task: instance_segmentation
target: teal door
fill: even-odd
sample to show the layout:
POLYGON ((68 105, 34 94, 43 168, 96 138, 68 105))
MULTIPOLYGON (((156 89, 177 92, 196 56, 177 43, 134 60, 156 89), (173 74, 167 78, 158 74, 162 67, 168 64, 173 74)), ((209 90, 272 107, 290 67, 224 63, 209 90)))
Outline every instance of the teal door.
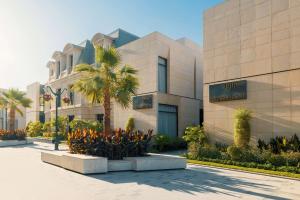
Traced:
POLYGON ((159 104, 158 109, 158 133, 161 134, 167 135, 171 137, 177 137, 178 129, 177 130, 178 124, 178 117, 177 106, 167 105, 163 104, 159 104))

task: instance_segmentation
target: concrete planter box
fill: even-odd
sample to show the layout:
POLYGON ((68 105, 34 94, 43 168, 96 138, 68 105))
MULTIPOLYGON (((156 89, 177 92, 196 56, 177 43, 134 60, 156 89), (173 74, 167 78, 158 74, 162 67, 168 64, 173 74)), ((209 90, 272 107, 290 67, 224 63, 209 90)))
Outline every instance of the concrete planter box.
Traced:
POLYGON ((105 173, 109 171, 127 171, 131 170, 136 171, 164 170, 173 169, 186 169, 186 159, 174 156, 161 155, 155 154, 150 154, 150 156, 142 157, 127 157, 122 160, 106 160, 108 158, 85 155, 75 154, 71 154, 65 151, 49 151, 45 152, 41 152, 41 161, 52 164, 63 168, 83 174, 88 174, 105 173))
POLYGON ((50 151, 48 152, 41 152, 41 160, 44 162, 52 164, 63 168, 83 174, 85 174, 106 173, 108 164, 107 163, 107 158, 76 154, 71 154, 67 152, 63 151, 50 151))
POLYGON ((23 140, 0 140, 0 147, 4 147, 13 146, 21 145, 32 144, 32 143, 31 141, 23 140))
POLYGON ((107 158, 102 157, 98 157, 86 155, 74 154, 68 154, 70 153, 62 155, 61 162, 63 168, 73 171, 83 174, 85 174, 106 173, 107 171, 108 164, 107 163, 107 158))
POLYGON ((187 163, 185 158, 178 157, 176 156, 162 155, 154 154, 150 154, 150 156, 144 157, 128 157, 124 159, 132 162, 132 166, 133 170, 138 171, 145 171, 158 170, 177 169, 185 169, 186 167, 186 163, 187 163))
POLYGON ((123 160, 108 160, 108 171, 126 171, 133 170, 132 162, 131 161, 123 160))

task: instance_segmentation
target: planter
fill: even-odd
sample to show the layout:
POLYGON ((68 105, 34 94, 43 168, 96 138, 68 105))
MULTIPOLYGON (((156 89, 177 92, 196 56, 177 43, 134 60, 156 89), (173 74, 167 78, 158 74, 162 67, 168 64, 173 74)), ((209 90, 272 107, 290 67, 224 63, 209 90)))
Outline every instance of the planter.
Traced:
POLYGON ((15 146, 21 145, 32 144, 32 141, 24 140, 0 140, 0 147, 4 147, 15 146))
POLYGON ((123 160, 107 160, 107 158, 102 157, 98 157, 86 155, 76 154, 71 154, 65 151, 49 151, 45 152, 41 152, 41 161, 51 164, 73 171, 83 174, 87 174, 106 173, 112 171, 150 171, 157 170, 180 169, 186 169, 186 159, 184 158, 173 156, 154 154, 148 154, 151 156, 141 157, 128 157, 123 160))

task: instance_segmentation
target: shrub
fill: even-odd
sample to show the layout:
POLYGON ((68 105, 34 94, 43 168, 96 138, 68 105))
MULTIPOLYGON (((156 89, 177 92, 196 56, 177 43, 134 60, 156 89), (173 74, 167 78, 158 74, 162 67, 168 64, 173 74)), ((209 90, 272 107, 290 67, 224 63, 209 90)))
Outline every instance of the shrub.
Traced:
MULTIPOLYGON (((46 133, 48 135, 52 134, 52 128, 51 123, 52 122, 48 121, 44 123, 43 128, 43 129, 46 133)), ((43 134, 44 136, 44 133, 43 134)))
POLYGON ((200 148, 200 144, 195 142, 191 142, 189 143, 188 144, 188 155, 187 153, 188 158, 193 159, 199 159, 198 155, 200 148))
POLYGON ((193 142, 199 143, 202 147, 203 146, 207 144, 208 144, 208 137, 205 132, 204 129, 204 127, 198 126, 191 126, 186 128, 184 134, 182 138, 188 143, 193 142))
POLYGON ((90 129, 98 132, 102 132, 103 130, 103 124, 98 121, 92 120, 88 120, 74 119, 74 120, 70 122, 70 125, 69 123, 71 129, 75 131, 79 129, 80 130, 86 129, 90 129))
POLYGON ((237 147, 241 147, 243 148, 248 146, 250 139, 251 130, 250 127, 249 120, 252 118, 251 111, 250 111, 246 109, 238 109, 235 114, 234 133, 234 143, 237 147))
POLYGON ((27 134, 31 137, 35 137, 44 135, 43 134, 43 124, 41 122, 37 121, 35 122, 33 122, 29 123, 26 129, 27 129, 27 134))
POLYGON ((24 140, 26 139, 26 135, 25 131, 21 130, 16 130, 12 131, 8 130, 1 130, 0 128, 0 140, 24 140))
POLYGON ((268 162, 274 166, 282 166, 286 165, 286 161, 284 157, 281 155, 276 155, 272 154, 268 159, 268 162))
POLYGON ((283 155, 285 157, 287 165, 289 166, 293 166, 300 167, 300 152, 290 152, 292 153, 287 153, 283 155))
POLYGON ((227 148, 227 152, 231 159, 235 161, 238 161, 242 159, 243 155, 241 148, 237 147, 233 145, 232 145, 227 148))
POLYGON ((134 130, 135 126, 134 122, 134 118, 130 117, 127 122, 126 125, 125 131, 128 132, 130 132, 134 130))
POLYGON ((75 153, 106 157, 111 160, 120 159, 124 157, 128 157, 145 156, 148 150, 149 144, 152 137, 152 130, 149 130, 147 134, 142 133, 141 131, 137 131, 128 133, 124 130, 120 130, 115 131, 110 135, 105 135, 104 133, 91 130, 79 130, 79 129, 69 134, 68 141, 69 149, 71 153, 75 153))
POLYGON ((154 138, 153 142, 152 149, 159 152, 174 150, 185 149, 187 146, 186 142, 181 138, 177 137, 170 137, 166 135, 162 134, 158 134, 152 137, 154 138))
POLYGON ((221 153, 216 149, 212 147, 207 146, 205 147, 200 147, 198 151, 198 157, 200 158, 204 158, 219 159, 221 158, 221 153))
POLYGON ((270 149, 271 152, 275 154, 279 154, 282 152, 290 152, 288 151, 296 152, 300 152, 300 142, 298 136, 295 134, 289 139, 284 136, 277 136, 274 138, 270 138, 270 139, 269 143, 265 143, 263 140, 259 139, 258 142, 257 147, 261 150, 266 150, 270 149))
POLYGON ((300 152, 300 141, 297 135, 295 133, 288 142, 292 151, 297 152, 297 151, 300 152))
POLYGON ((228 145, 224 143, 216 142, 215 145, 216 149, 222 152, 226 152, 229 145, 228 145))

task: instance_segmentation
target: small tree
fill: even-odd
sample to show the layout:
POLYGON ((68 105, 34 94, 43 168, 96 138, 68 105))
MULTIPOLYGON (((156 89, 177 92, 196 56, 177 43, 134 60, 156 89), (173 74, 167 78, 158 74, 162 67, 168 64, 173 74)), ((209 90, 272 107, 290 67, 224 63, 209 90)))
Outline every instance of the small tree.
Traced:
POLYGON ((126 129, 125 127, 126 132, 130 132, 134 130, 135 126, 134 122, 134 118, 130 117, 127 122, 126 125, 126 129))
POLYGON ((9 130, 13 130, 15 129, 15 125, 16 113, 17 111, 22 117, 24 113, 22 112, 21 107, 28 108, 29 108, 32 102, 32 100, 26 97, 26 93, 21 91, 17 89, 10 89, 7 91, 3 91, 5 92, 0 93, 0 108, 4 108, 8 109, 9 113, 9 130))
POLYGON ((252 117, 252 113, 250 110, 244 109, 238 109, 235 113, 234 132, 234 142, 235 146, 243 148, 247 147, 250 141, 251 131, 250 124, 249 122, 252 117))

